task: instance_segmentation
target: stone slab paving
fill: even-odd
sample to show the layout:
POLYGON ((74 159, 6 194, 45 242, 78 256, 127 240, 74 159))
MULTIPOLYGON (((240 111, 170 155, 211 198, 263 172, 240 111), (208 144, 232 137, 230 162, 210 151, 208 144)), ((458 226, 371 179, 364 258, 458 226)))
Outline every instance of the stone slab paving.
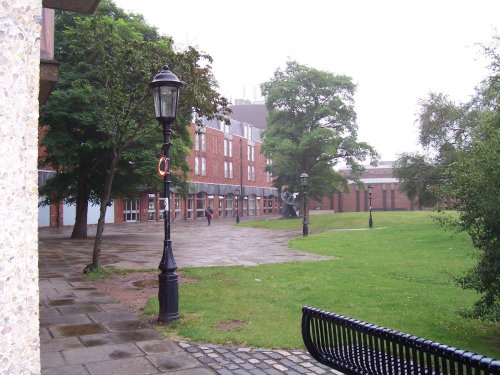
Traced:
MULTIPOLYGON (((168 340, 146 323, 81 277, 81 272, 91 256, 92 240, 69 240, 70 229, 40 229, 39 260, 41 366, 43 375, 95 375, 186 374, 200 375, 211 374, 248 374, 253 375, 268 374, 314 374, 338 373, 319 364, 302 350, 276 350, 228 347, 196 343, 186 341, 176 342, 168 340)), ((213 221, 209 228, 202 221, 195 223, 177 223, 173 228, 174 252, 178 266, 253 265, 274 262, 318 260, 328 258, 299 252, 289 249, 286 244, 291 237, 301 234, 300 228, 295 232, 273 232, 235 226, 229 221, 213 221)), ((107 225, 102 248, 102 264, 110 267, 139 269, 157 268, 161 252, 163 237, 163 223, 107 225)))

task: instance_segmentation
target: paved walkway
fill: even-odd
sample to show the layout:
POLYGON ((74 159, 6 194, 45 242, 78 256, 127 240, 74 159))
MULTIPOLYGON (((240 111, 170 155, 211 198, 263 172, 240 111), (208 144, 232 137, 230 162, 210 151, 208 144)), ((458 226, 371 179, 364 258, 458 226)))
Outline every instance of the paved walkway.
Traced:
MULTIPOLYGON (((82 269, 90 260, 93 240, 69 240, 70 229, 41 229, 39 234, 40 300, 40 330, 42 375, 86 375, 111 374, 130 375, 167 373, 172 374, 252 374, 315 374, 336 373, 314 361, 302 350, 275 350, 225 347, 184 341, 176 342, 168 340, 124 307, 80 277, 82 269)), ((172 226, 172 237, 175 258, 179 267, 225 265, 256 265, 262 263, 325 259, 325 257, 302 253, 289 249, 286 244, 289 239, 301 234, 301 230, 276 232, 235 226, 229 221, 215 220, 209 228, 205 221, 191 222, 175 222, 172 226)), ((108 267, 140 269, 157 268, 161 255, 163 239, 163 223, 136 223, 106 226, 103 243, 101 262, 108 267)))

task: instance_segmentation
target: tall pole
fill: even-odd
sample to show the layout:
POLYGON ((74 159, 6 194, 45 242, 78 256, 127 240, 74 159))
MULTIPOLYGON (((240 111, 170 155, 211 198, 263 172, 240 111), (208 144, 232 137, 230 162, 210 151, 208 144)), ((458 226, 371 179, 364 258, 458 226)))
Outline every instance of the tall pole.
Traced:
POLYGON ((372 210, 372 193, 371 188, 370 186, 369 193, 369 228, 373 228, 372 210))
POLYGON ((243 216, 243 145, 242 138, 240 138, 240 203, 241 203, 238 208, 241 209, 241 216, 243 216))
POLYGON ((307 213, 307 195, 306 190, 307 192, 307 187, 305 184, 303 187, 303 237, 308 236, 308 232, 307 213))
MULTIPOLYGON (((242 193, 242 170, 243 172, 242 165, 242 138, 240 138, 239 146, 240 148, 240 184, 239 193, 236 200, 236 207, 237 212, 236 219, 236 223, 240 223, 240 205, 241 207, 240 201, 242 193)), ((236 191, 238 191, 238 188, 236 188, 236 191)))
POLYGON ((172 133, 171 128, 173 121, 162 120, 163 138, 163 150, 164 156, 167 160, 166 173, 163 179, 163 189, 165 202, 164 207, 164 237, 163 254, 159 266, 161 272, 159 275, 159 291, 158 295, 159 301, 159 309, 158 322, 166 323, 179 318, 178 289, 178 276, 176 272, 177 266, 173 254, 170 236, 170 190, 171 176, 170 149, 171 143, 170 138, 172 133))

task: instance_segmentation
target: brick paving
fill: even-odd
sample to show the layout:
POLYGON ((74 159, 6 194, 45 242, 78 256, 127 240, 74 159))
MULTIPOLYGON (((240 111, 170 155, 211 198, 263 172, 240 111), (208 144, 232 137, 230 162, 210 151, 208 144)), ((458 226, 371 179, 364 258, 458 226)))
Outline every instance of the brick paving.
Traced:
MULTIPOLYGON (((276 350, 252 348, 239 348, 183 341, 176 342, 165 338, 146 323, 81 277, 81 272, 91 256, 92 240, 69 240, 69 229, 41 229, 39 236, 40 337, 41 343, 41 363, 43 375, 131 375, 164 373, 181 375, 230 374, 270 375, 277 374, 315 374, 338 373, 319 364, 301 349, 291 350, 276 350)), ((324 258, 288 249, 286 243, 293 236, 301 235, 301 227, 295 232, 272 232, 235 226, 229 221, 215 221, 209 230, 202 221, 195 223, 176 223, 173 227, 174 254, 179 267, 196 266, 240 264, 253 265, 262 263, 320 259, 324 258), (200 243, 208 238, 218 239, 216 246, 204 246, 203 257, 197 258, 194 254, 199 252, 200 243), (230 262, 220 254, 230 250, 231 254, 230 262), (257 242, 257 246, 250 246, 251 242, 257 242), (248 238, 259 239, 249 242, 248 238)), ((156 269, 163 238, 161 223, 108 225, 104 235, 102 264, 109 267, 145 269, 150 263, 156 269), (139 258, 133 250, 141 251, 139 258)))
POLYGON ((293 350, 279 350, 248 348, 241 348, 207 344, 203 344, 184 341, 180 341, 178 344, 194 357, 213 370, 219 375, 232 374, 259 375, 270 374, 288 374, 292 375, 303 374, 309 375, 334 374, 342 374, 318 363, 312 359, 310 355, 302 350, 297 349, 293 350))

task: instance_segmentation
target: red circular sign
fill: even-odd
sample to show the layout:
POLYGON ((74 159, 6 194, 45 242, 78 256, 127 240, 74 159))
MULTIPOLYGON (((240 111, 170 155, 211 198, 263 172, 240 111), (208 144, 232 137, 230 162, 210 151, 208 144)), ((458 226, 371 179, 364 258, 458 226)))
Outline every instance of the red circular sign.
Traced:
POLYGON ((160 177, 165 177, 168 171, 168 160, 165 156, 161 156, 158 163, 158 173, 160 177))

